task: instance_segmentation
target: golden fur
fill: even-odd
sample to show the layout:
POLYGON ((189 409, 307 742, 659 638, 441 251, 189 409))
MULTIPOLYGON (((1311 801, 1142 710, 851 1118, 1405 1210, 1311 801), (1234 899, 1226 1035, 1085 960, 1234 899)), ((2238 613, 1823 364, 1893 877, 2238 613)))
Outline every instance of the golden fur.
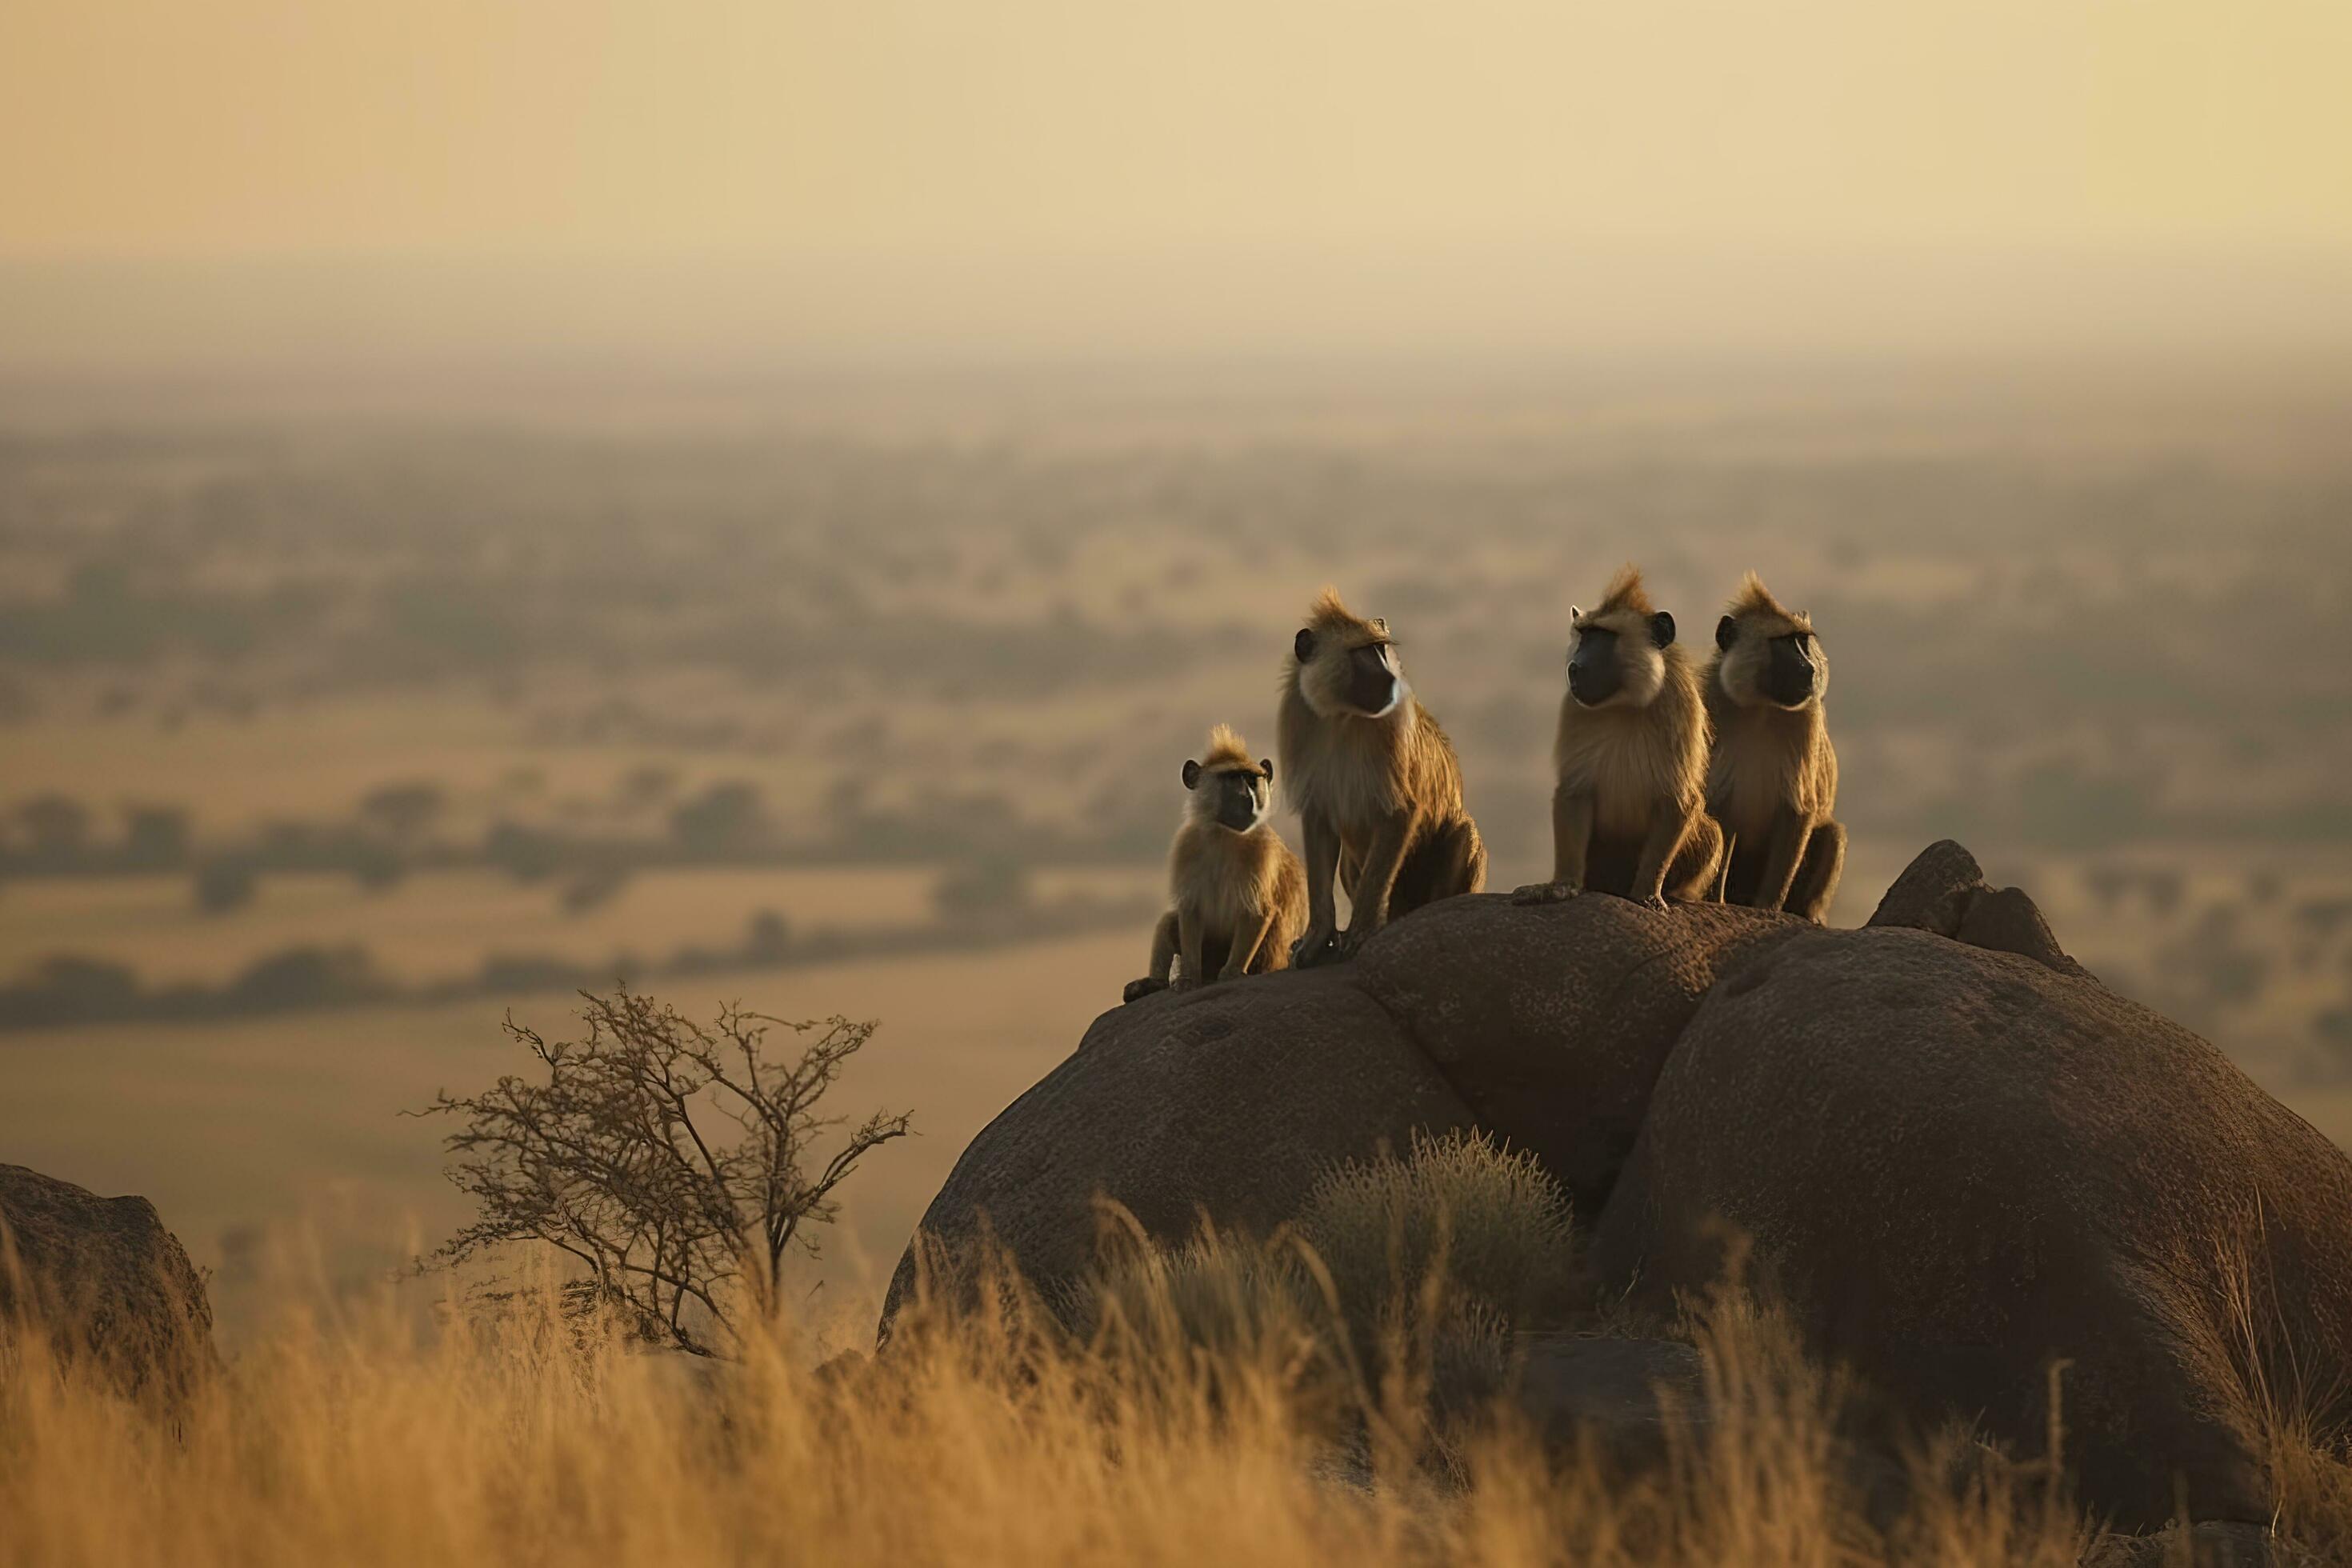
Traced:
POLYGON ((1355 908, 1341 949, 1349 952, 1389 919, 1437 899, 1481 889, 1486 871, 1486 849, 1465 808, 1459 761, 1441 726, 1404 682, 1384 620, 1357 617, 1328 586, 1309 609, 1306 628, 1316 639, 1311 658, 1286 660, 1278 717, 1277 750, 1286 798, 1307 825, 1312 954, 1338 933, 1330 889, 1334 875, 1355 908), (1367 647, 1387 650, 1400 695, 1385 711, 1370 714, 1350 705, 1347 696, 1349 657, 1367 647))
POLYGON ((1591 889, 1650 901, 1666 894, 1692 900, 1709 891, 1720 859, 1721 836, 1703 812, 1709 730, 1698 676, 1679 640, 1657 647, 1652 618, 1657 614, 1636 567, 1627 565, 1612 578, 1597 610, 1571 612, 1570 658, 1589 631, 1613 632, 1622 685, 1596 707, 1563 694, 1555 741, 1555 874, 1552 881, 1518 889, 1522 901, 1543 901, 1591 889))
POLYGON ((1270 784, 1238 732, 1222 723, 1212 730, 1197 787, 1188 795, 1186 815, 1171 843, 1168 862, 1171 906, 1153 929, 1150 975, 1128 986, 1129 1001, 1174 984, 1183 986, 1288 967, 1291 947, 1307 923, 1307 880, 1299 861, 1268 820, 1270 784), (1237 773, 1252 775, 1257 813, 1252 826, 1243 831, 1218 820, 1218 776, 1237 773))
POLYGON ((1786 609, 1751 570, 1725 608, 1733 640, 1709 658, 1702 686, 1714 735, 1706 781, 1707 809, 1721 826, 1733 847, 1726 895, 1733 901, 1790 910, 1813 920, 1823 919, 1842 869, 1844 833, 1833 820, 1839 777, 1837 756, 1829 737, 1823 702, 1830 667, 1808 615, 1786 609), (1806 633, 1816 673, 1812 694, 1801 706, 1788 708, 1768 698, 1762 686, 1774 638, 1806 633))

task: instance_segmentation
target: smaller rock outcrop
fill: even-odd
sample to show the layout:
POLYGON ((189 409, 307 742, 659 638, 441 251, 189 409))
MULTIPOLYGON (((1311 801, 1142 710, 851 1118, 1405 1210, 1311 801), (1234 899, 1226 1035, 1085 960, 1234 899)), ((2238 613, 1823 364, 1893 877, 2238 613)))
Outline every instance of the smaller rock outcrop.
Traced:
POLYGON ((135 1196, 100 1197, 85 1189, 18 1165, 0 1163, 0 1334, 36 1332, 61 1355, 88 1361, 126 1393, 170 1403, 183 1399, 215 1365, 211 1339, 212 1317, 202 1278, 148 1199, 135 1196))

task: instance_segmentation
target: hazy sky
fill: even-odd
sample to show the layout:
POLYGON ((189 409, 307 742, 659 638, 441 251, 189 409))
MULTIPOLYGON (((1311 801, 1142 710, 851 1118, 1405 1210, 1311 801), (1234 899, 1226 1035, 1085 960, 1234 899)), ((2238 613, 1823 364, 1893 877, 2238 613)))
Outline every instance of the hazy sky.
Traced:
POLYGON ((0 261, 16 263, 0 327, 30 357, 164 345, 491 337, 710 342, 1174 343, 1602 335, 1913 331, 2084 309, 2109 323, 2246 321, 2290 336, 2296 318, 2341 308, 2352 234, 2352 10, 2343 0, 8 0, 0 9, 0 261))

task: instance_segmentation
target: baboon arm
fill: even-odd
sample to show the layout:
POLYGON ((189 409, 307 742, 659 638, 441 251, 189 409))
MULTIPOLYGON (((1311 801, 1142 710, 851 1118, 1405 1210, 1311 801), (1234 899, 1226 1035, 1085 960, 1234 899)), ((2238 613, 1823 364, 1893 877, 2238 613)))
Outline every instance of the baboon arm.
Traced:
POLYGON ((1391 893, 1412 834, 1415 814, 1409 810, 1398 812, 1384 819, 1372 837, 1351 896, 1352 910, 1348 933, 1351 942, 1364 939, 1386 922, 1391 893))
POLYGON ((1554 883, 1580 889, 1585 879, 1595 812, 1595 801, 1590 793, 1571 792, 1564 784, 1556 790, 1551 809, 1555 846, 1554 883))
POLYGON ((1196 913, 1181 907, 1178 912, 1182 968, 1181 978, 1187 984, 1199 984, 1208 978, 1202 973, 1203 961, 1202 954, 1205 934, 1203 923, 1196 913))
POLYGON ((1784 809, 1774 822, 1754 906, 1772 913, 1781 911, 1786 904, 1811 829, 1811 819, 1799 813, 1784 809))
POLYGON ((1246 942, 1237 940, 1232 944, 1221 978, 1234 978, 1248 973, 1275 924, 1276 911, 1270 907, 1254 933, 1246 942))
POLYGON ((1150 973, 1152 980, 1164 984, 1170 978, 1179 942, 1179 922, 1176 911, 1171 910, 1164 913, 1155 928, 1152 944, 1150 973))
POLYGON ((1637 860, 1632 889, 1636 897, 1654 903, 1661 901, 1666 873, 1692 830, 1697 815, 1695 809, 1670 803, 1654 813, 1637 860))
POLYGON ((1327 932, 1336 929, 1334 880, 1340 850, 1339 835, 1328 817, 1319 810, 1310 810, 1302 817, 1311 928, 1327 932))

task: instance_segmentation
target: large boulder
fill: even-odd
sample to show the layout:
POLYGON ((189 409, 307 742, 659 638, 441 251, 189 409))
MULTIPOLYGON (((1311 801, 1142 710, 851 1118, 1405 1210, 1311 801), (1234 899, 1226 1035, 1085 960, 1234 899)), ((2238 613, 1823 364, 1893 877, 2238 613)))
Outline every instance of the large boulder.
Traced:
POLYGON ((1624 899, 1595 892, 1559 903, 1521 908, 1501 895, 1454 899, 1427 908, 1383 931, 1351 966, 1356 983, 1384 1007, 1465 1100, 1480 1127, 1532 1153, 1570 1193, 1580 1215, 1596 1215, 1633 1148, 1658 1074, 1719 972, 1811 928, 1805 921, 1743 908, 1690 905, 1663 915, 1624 899))
POLYGON ((1296 1215, 1317 1177, 1331 1163, 1406 1148, 1415 1130, 1441 1132, 1471 1125, 1469 1111, 1385 1012, 1356 987, 1345 968, 1277 973, 1152 996, 1098 1017, 1075 1053, 986 1126, 959 1159, 893 1278, 881 1320, 883 1336, 915 1290, 920 1255, 957 1261, 983 1241, 1001 1247, 1031 1284, 1050 1294, 1084 1273, 1095 1258, 1098 1196, 1121 1204, 1153 1238, 1176 1241, 1192 1234, 1202 1219, 1264 1234, 1296 1215))
POLYGON ((202 1279, 150 1201, 138 1196, 100 1197, 82 1188, 18 1165, 0 1163, 0 1335, 32 1330, 63 1356, 84 1359, 124 1392, 176 1403, 214 1366, 211 1313, 202 1279))
POLYGON ((1696 1011, 1658 1079, 1640 1139, 1593 1239, 1595 1272, 1654 1301, 1711 1283, 1726 1265, 1727 1237, 1744 1237, 1754 1268, 1790 1305, 1821 1355, 1851 1365, 1915 1427, 1949 1414, 1973 1417, 2030 1453, 2043 1448, 2049 1367, 2061 1363, 2066 1452, 2088 1502, 2138 1528, 2162 1524, 2184 1500, 2193 1519, 2263 1521, 2272 1510, 2258 1429, 2264 1394, 2318 1400, 2317 1423, 2340 1429, 2352 1404, 2352 1161, 2189 1032, 2107 991, 2064 958, 2023 896, 1965 888, 1957 899, 1919 900, 1958 934, 1989 920, 2003 948, 1971 946, 1902 919, 1861 931, 1811 931, 1757 952, 1721 980, 1696 1011))
POLYGON ((987 1126, 959 1161, 894 1276, 883 1313, 883 1333, 915 1287, 921 1256, 954 1258, 987 1234, 1048 1291, 1081 1273, 1094 1257, 1097 1194, 1124 1205, 1152 1237, 1187 1236, 1203 1217, 1263 1232, 1295 1215, 1318 1173, 1341 1160, 1406 1148, 1412 1133, 1475 1126, 1531 1152, 1569 1188, 1580 1212, 1596 1214, 1633 1144, 1652 1085, 1680 1032, 1722 967, 1810 928, 1803 921, 1742 910, 1696 906, 1664 915, 1604 893, 1525 909, 1501 895, 1454 898, 1385 927, 1349 965, 1278 973, 1150 997, 1098 1017, 1075 1055, 987 1126))

